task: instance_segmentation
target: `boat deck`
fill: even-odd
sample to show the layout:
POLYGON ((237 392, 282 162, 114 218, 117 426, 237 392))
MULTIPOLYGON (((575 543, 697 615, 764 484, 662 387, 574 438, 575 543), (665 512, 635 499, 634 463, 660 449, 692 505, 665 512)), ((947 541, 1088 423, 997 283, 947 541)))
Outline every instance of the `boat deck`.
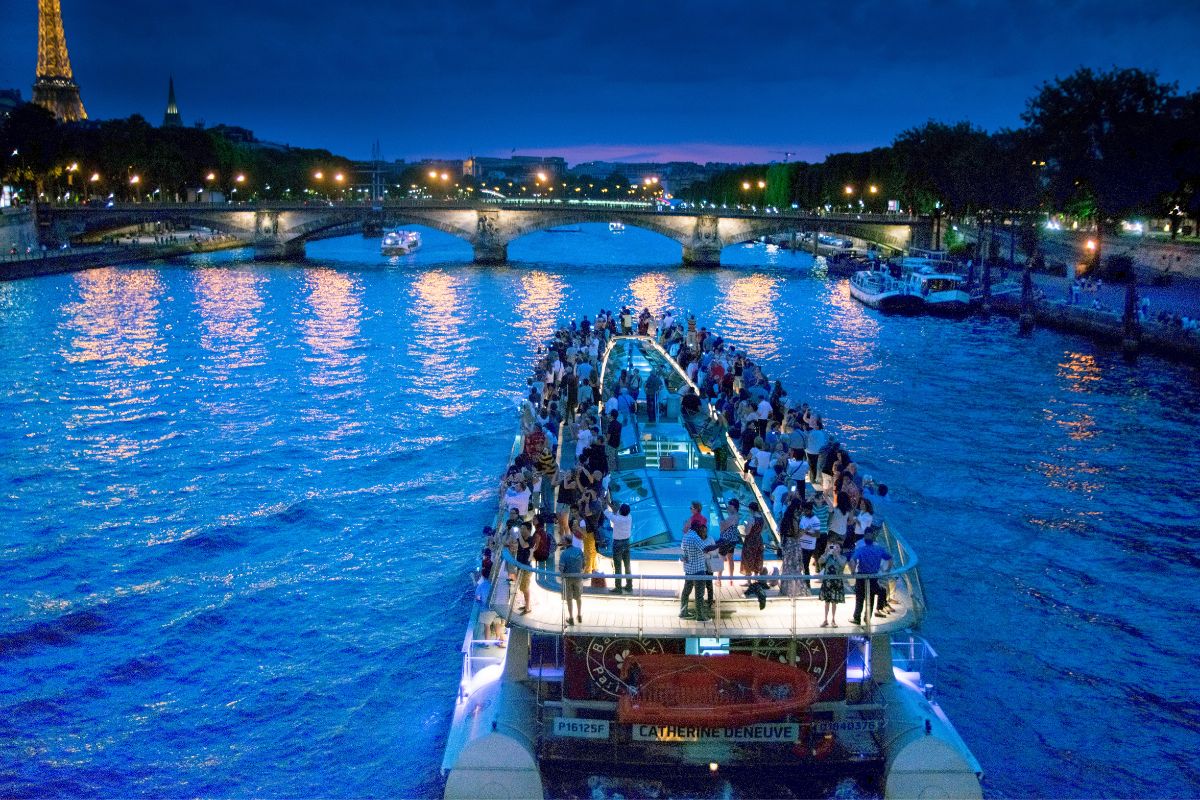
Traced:
MULTIPOLYGON (((889 600, 895 611, 887 616, 866 618, 863 626, 854 626, 849 621, 854 602, 852 581, 847 580, 846 602, 838 606, 838 628, 820 626, 824 618, 824 604, 816 594, 820 580, 812 580, 813 589, 807 596, 781 597, 777 589, 768 589, 766 607, 760 610, 757 598, 744 596, 744 578, 714 582, 714 606, 712 618, 706 621, 681 619, 679 598, 683 577, 681 562, 634 560, 634 594, 612 594, 613 579, 606 578, 606 588, 593 589, 584 584, 582 604, 583 623, 567 624, 566 608, 556 584, 546 574, 541 582, 531 581, 532 610, 526 614, 518 613, 519 598, 512 597, 513 584, 501 579, 493 596, 492 608, 512 625, 543 633, 597 635, 752 637, 811 637, 890 632, 911 628, 915 621, 910 596, 901 579, 889 593, 889 600)), ((688 607, 696 609, 693 598, 688 607)))
MULTIPOLYGON (((634 587, 632 594, 614 594, 613 563, 605 554, 598 555, 597 572, 605 577, 605 588, 594 588, 584 579, 582 623, 568 623, 553 559, 531 579, 532 611, 520 614, 520 599, 510 596, 511 585, 501 577, 492 596, 492 608, 511 625, 546 633, 625 634, 672 636, 841 636, 868 631, 889 632, 915 626, 923 609, 919 581, 911 571, 895 577, 888 592, 893 614, 863 620, 865 626, 852 626, 849 621, 854 605, 854 580, 845 579, 846 601, 837 607, 838 627, 822 627, 824 604, 818 597, 819 578, 796 597, 781 597, 778 580, 766 592, 766 608, 760 609, 757 597, 744 595, 747 578, 739 574, 714 583, 715 606, 708 621, 681 619, 679 598, 685 581, 680 555, 683 523, 691 514, 690 503, 699 501, 709 521, 710 540, 716 541, 719 522, 734 497, 740 499, 742 530, 749 520, 749 504, 757 499, 765 513, 766 572, 782 572, 782 563, 776 557, 776 523, 760 490, 746 479, 736 453, 727 470, 719 470, 701 435, 681 421, 677 407, 650 423, 642 403, 622 430, 622 449, 609 483, 614 506, 627 502, 633 519, 631 554, 634 587), (671 456, 672 465, 664 470, 664 456, 671 456)), ((651 370, 659 371, 672 391, 689 382, 674 363, 648 339, 623 336, 610 352, 606 385, 613 379, 612 369, 621 368, 648 376, 651 370)), ((903 546, 884 526, 880 542, 900 564, 906 560, 903 546)), ((560 460, 561 469, 569 469, 575 462, 573 437, 564 430, 560 460)), ((740 547, 735 556, 735 569, 740 570, 740 547)), ((806 481, 809 496, 819 491, 806 481)))

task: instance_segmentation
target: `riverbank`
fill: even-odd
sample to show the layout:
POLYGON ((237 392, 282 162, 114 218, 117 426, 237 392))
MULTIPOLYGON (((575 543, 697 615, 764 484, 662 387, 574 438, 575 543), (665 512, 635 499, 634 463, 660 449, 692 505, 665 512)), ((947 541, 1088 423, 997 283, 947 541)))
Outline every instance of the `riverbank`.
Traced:
MULTIPOLYGON (((1123 317, 1123 304, 1118 308, 1107 307, 1097 308, 1086 305, 1072 305, 1048 295, 1034 303, 1033 320, 1035 325, 1049 329, 1087 336, 1104 344, 1126 346, 1126 335, 1123 317)), ((1135 340, 1137 351, 1154 353, 1200 366, 1200 335, 1195 331, 1186 331, 1176 324, 1159 322, 1153 315, 1140 323, 1140 333, 1135 340)), ((1021 317, 1021 305, 1019 295, 992 299, 989 312, 1016 318, 1021 317)))
POLYGON ((167 259, 195 254, 248 247, 246 243, 236 240, 225 239, 202 242, 191 241, 161 244, 145 243, 122 245, 111 245, 40 252, 29 255, 0 257, 0 281, 13 280, 72 272, 100 267, 167 259))

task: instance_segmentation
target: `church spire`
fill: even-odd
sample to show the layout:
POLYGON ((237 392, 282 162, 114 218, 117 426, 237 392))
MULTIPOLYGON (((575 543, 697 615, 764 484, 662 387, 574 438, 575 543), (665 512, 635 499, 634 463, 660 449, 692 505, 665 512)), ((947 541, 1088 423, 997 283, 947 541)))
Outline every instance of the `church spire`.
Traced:
POLYGON ((176 100, 175 90, 173 82, 173 75, 169 79, 169 89, 167 105, 162 124, 162 128, 182 127, 183 124, 176 100))

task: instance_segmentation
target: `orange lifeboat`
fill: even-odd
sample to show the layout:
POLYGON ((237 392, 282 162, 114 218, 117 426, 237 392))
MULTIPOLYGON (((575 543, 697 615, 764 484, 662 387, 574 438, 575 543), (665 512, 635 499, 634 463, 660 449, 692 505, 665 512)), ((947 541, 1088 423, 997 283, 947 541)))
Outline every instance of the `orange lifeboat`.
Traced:
POLYGON ((627 688, 618 700, 618 721, 622 723, 665 724, 718 727, 740 726, 777 719, 804 711, 814 702, 817 692, 814 680, 805 672, 790 665, 748 655, 696 656, 657 653, 629 655, 622 666, 621 677, 627 688))

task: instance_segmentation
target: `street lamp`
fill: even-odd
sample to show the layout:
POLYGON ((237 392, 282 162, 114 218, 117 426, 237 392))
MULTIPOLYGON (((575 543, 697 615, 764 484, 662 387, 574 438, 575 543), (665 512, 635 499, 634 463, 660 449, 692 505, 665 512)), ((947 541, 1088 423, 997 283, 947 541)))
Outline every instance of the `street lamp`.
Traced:
POLYGON ((130 177, 129 181, 132 187, 134 187, 136 194, 136 201, 140 203, 140 184, 141 180, 139 175, 134 174, 130 177))
POLYGON ((852 210, 852 206, 851 199, 854 193, 854 189, 852 185, 847 185, 844 187, 844 191, 847 197, 847 204, 848 210, 852 210))

